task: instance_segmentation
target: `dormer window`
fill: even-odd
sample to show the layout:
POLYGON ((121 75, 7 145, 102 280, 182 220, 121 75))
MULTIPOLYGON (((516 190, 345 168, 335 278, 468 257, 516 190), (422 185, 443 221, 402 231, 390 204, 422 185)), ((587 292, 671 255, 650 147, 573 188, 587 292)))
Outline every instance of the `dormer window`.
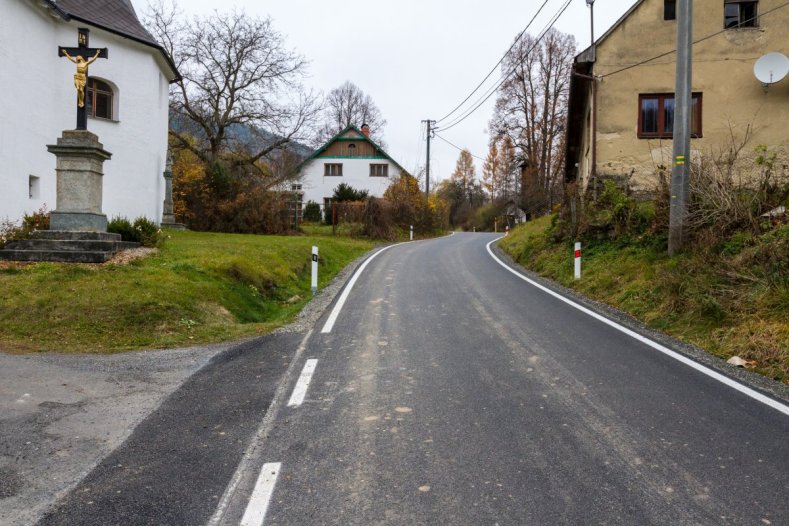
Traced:
POLYGON ((356 155, 356 145, 352 143, 353 144, 349 144, 348 148, 349 156, 353 157, 354 156, 356 155))

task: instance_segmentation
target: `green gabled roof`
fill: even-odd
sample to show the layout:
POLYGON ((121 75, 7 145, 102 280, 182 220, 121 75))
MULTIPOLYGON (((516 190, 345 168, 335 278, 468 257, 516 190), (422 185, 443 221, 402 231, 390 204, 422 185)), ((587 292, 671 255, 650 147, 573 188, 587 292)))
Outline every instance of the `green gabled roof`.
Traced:
MULTIPOLYGON (((350 131, 354 131, 361 136, 353 140, 365 141, 372 145, 375 149, 381 153, 383 157, 390 161, 403 172, 409 173, 382 148, 353 124, 351 124, 342 130, 316 150, 299 165, 298 169, 301 170, 304 165, 315 159, 331 145, 339 140, 341 140, 342 136, 350 131)), ((360 156, 355 158, 365 158, 360 156)))

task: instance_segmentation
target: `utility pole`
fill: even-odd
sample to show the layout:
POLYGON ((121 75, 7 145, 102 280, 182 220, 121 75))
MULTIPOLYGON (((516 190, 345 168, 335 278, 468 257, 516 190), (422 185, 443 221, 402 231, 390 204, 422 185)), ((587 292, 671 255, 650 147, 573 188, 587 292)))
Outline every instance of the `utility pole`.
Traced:
POLYGON ((425 195, 429 200, 430 186, 430 149, 431 139, 433 134, 433 130, 432 126, 436 124, 436 120, 427 120, 421 121, 426 123, 427 132, 426 137, 427 141, 426 156, 426 172, 425 195))
POLYGON ((673 164, 672 168, 668 250, 670 255, 677 253, 683 247, 683 232, 687 211, 687 202, 689 195, 689 184, 690 140, 692 109, 692 0, 677 0, 677 50, 675 104, 673 139, 673 164))

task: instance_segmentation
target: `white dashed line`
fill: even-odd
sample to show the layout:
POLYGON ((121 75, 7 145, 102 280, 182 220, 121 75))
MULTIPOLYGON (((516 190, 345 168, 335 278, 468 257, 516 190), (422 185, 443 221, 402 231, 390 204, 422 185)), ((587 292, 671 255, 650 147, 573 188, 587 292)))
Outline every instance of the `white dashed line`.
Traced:
POLYGON ((281 463, 268 463, 263 465, 261 472, 258 478, 253 493, 239 526, 262 526, 264 521, 267 510, 272 497, 279 472, 281 468, 281 463))
POLYGON ((607 318, 578 304, 558 293, 530 279, 503 262, 491 251, 491 245, 502 238, 498 238, 487 244, 487 251, 494 260, 511 273, 535 287, 586 314, 676 360, 740 392, 751 398, 760 402, 789 416, 789 406, 783 404, 733 380, 726 376, 698 363, 693 360, 607 318))
POLYGON ((303 402, 318 361, 317 359, 308 359, 297 382, 293 392, 286 406, 293 407, 300 406, 303 402))

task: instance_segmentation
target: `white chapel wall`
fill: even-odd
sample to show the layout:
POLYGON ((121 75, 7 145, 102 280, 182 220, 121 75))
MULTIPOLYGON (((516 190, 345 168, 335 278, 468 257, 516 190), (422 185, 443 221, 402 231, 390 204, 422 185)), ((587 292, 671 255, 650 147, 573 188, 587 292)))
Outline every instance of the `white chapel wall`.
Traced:
POLYGON ((165 165, 168 119, 168 84, 155 58, 157 50, 99 29, 75 22, 65 23, 25 0, 4 0, 0 29, 4 42, 16 44, 0 47, 0 81, 5 88, 4 115, 0 125, 0 218, 16 219, 45 205, 51 210, 56 206, 55 156, 46 151, 46 145, 55 143, 63 129, 74 129, 76 122, 75 89, 73 85, 74 65, 66 59, 57 57, 57 45, 76 46, 77 27, 90 27, 90 47, 109 47, 109 60, 100 59, 90 67, 90 75, 109 81, 118 88, 118 122, 89 118, 88 127, 114 156, 105 163, 103 211, 110 217, 121 215, 131 218, 145 216, 157 222, 161 219, 164 190, 163 172, 165 165), (38 199, 30 199, 29 176, 39 177, 38 199))

